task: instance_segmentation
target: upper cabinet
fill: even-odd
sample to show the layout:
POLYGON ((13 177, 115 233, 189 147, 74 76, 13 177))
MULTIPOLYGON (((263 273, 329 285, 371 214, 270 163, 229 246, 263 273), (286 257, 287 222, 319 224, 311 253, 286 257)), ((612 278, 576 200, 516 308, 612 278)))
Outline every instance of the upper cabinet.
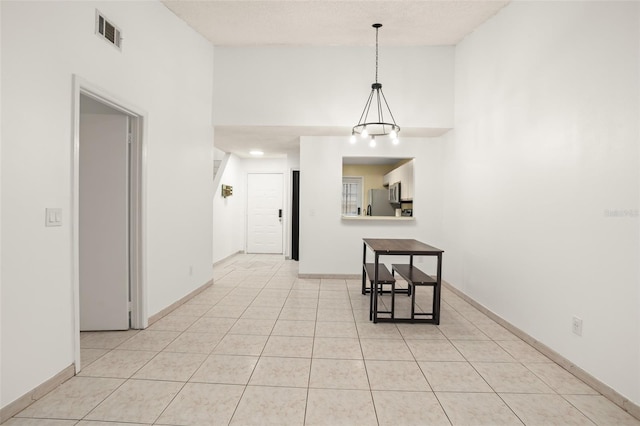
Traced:
POLYGON ((403 201, 413 201, 414 191, 414 161, 413 159, 392 170, 383 177, 383 184, 386 186, 400 181, 400 199, 403 201))

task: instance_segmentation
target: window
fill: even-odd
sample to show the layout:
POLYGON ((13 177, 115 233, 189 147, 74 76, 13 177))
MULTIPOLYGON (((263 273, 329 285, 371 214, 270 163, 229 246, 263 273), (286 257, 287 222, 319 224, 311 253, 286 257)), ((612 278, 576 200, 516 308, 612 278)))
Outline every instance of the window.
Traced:
POLYGON ((399 207, 401 216, 409 217, 413 216, 414 182, 414 159, 398 157, 342 157, 342 173, 343 185, 341 211, 342 216, 353 216, 354 219, 357 214, 357 207, 361 208, 362 215, 369 211, 369 216, 396 216, 399 207), (360 179, 360 188, 358 194, 361 198, 357 202, 356 213, 353 212, 353 205, 348 198, 347 194, 351 188, 346 185, 355 179, 360 179), (389 203, 389 190, 395 183, 399 183, 399 203, 389 203))
POLYGON ((342 177, 342 214, 348 216, 357 216, 362 206, 362 199, 363 181, 362 177, 342 177))

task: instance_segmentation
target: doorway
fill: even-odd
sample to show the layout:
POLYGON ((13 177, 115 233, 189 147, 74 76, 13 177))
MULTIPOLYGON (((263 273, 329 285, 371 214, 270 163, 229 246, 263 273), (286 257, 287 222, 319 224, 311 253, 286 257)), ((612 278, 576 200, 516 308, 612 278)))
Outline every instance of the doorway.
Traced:
POLYGON ((292 173, 292 224, 291 233, 292 237, 291 246, 291 258, 296 261, 299 261, 299 232, 300 210, 300 171, 295 169, 292 173))
POLYGON ((73 271, 76 339, 75 344, 76 372, 80 371, 80 331, 141 329, 147 327, 146 306, 144 297, 143 230, 143 178, 144 174, 143 139, 144 114, 107 94, 79 77, 74 76, 73 194, 72 219, 73 271))
POLYGON ((283 175, 279 173, 249 173, 247 179, 247 253, 273 254, 283 254, 283 175))
POLYGON ((128 330, 130 326, 129 309, 130 294, 129 265, 129 199, 130 193, 129 146, 130 116, 85 95, 80 95, 79 202, 79 218, 80 331, 128 330))

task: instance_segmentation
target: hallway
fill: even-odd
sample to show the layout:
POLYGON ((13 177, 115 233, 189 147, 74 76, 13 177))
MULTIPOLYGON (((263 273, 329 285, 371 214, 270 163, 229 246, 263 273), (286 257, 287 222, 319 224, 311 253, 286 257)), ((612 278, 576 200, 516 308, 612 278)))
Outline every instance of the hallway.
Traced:
MULTIPOLYGON (((81 339, 83 370, 76 376, 8 421, 6 425, 113 425, 119 422, 130 424, 187 425, 235 424, 240 425, 286 424, 297 425, 463 425, 569 425, 640 425, 635 419, 454 294, 443 288, 441 325, 372 323, 368 319, 369 298, 360 293, 360 280, 333 279, 297 279, 297 263, 271 255, 237 255, 214 267, 215 284, 144 331, 82 333, 81 339)), ((418 303, 429 304, 425 295, 419 295, 418 303)), ((398 296, 399 307, 407 303, 398 296)))

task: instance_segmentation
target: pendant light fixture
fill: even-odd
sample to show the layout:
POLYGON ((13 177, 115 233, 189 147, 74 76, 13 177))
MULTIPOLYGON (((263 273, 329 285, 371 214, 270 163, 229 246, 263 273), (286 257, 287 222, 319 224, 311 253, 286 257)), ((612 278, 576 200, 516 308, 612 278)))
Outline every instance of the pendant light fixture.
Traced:
POLYGON ((372 25, 376 32, 376 59, 375 82, 371 86, 371 91, 357 125, 352 128, 351 143, 355 143, 357 133, 363 138, 370 138, 370 146, 375 147, 375 138, 378 136, 389 136, 394 144, 398 144, 398 135, 400 128, 396 123, 382 90, 382 86, 378 81, 378 32, 382 24, 376 23, 372 25), (385 121, 385 113, 390 118, 390 122, 385 121), (369 118, 370 111, 372 115, 371 121, 369 118))

